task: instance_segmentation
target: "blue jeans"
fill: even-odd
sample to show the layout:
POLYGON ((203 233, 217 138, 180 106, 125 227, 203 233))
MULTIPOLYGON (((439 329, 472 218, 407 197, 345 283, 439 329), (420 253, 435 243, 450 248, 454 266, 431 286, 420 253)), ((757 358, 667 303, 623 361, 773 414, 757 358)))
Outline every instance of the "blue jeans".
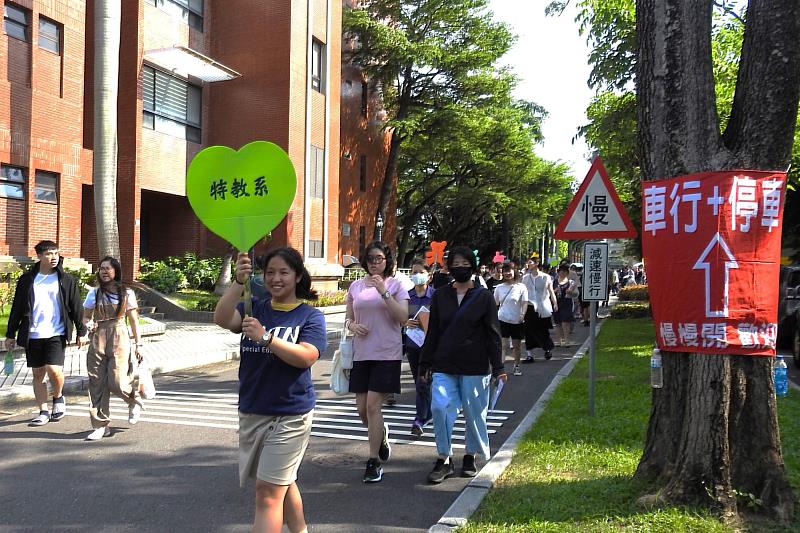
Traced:
POLYGON ((416 391, 416 411, 415 422, 421 426, 428 422, 431 418, 431 384, 427 382, 423 382, 419 377, 419 359, 421 352, 421 348, 419 349, 406 346, 405 348, 415 385, 416 391))
POLYGON ((465 453, 473 455, 480 454, 487 460, 490 455, 488 432, 486 424, 489 399, 490 375, 458 375, 439 373, 434 373, 432 379, 432 410, 437 450, 440 457, 452 456, 452 432, 458 413, 458 409, 462 408, 465 420, 465 453))

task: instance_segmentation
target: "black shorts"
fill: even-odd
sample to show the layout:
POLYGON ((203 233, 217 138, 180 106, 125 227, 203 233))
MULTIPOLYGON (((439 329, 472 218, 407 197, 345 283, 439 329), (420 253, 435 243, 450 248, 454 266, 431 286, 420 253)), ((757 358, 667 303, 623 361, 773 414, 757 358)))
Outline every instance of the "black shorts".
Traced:
POLYGON ((46 365, 63 366, 65 359, 66 336, 56 336, 56 337, 37 339, 28 339, 26 351, 26 358, 27 366, 31 368, 40 368, 46 365))
POLYGON ((364 361, 354 361, 350 376, 349 392, 354 393, 365 393, 369 392, 390 393, 401 393, 400 381, 402 361, 385 361, 368 360, 364 361))
POLYGON ((523 324, 513 324, 501 321, 499 321, 500 325, 501 338, 522 339, 524 336, 524 331, 523 324))

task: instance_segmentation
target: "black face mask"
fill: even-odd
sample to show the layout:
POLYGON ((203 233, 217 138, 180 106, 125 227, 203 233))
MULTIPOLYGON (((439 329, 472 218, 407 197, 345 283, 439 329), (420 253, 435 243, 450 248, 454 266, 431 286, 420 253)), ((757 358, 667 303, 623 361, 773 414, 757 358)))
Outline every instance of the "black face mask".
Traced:
POLYGON ((454 267, 450 268, 450 272, 456 282, 463 283, 469 280, 472 274, 472 267, 461 266, 459 267, 454 267))

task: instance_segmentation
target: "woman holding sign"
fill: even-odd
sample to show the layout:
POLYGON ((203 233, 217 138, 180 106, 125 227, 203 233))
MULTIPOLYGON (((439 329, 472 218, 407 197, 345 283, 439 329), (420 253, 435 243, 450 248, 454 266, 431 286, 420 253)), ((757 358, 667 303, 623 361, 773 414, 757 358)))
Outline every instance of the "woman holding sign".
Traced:
POLYGON ((496 306, 492 293, 473 282, 471 277, 477 270, 477 260, 469 248, 461 246, 452 249, 447 260, 454 282, 437 290, 433 295, 428 329, 420 360, 420 378, 432 383, 432 410, 438 458, 428 477, 429 483, 440 483, 455 473, 452 461, 452 433, 459 409, 463 410, 466 427, 465 454, 463 458, 461 476, 474 477, 477 473, 474 456, 479 453, 487 460, 490 454, 487 421, 490 379, 504 381, 508 378, 503 367, 500 330, 496 306))
POLYGON ((317 294, 311 287, 311 279, 299 252, 288 246, 269 251, 261 261, 264 285, 271 298, 252 300, 252 317, 245 314, 242 299, 245 284, 253 269, 247 253, 239 253, 236 265, 235 280, 218 302, 214 315, 215 324, 241 334, 239 378, 239 468, 241 485, 248 478, 256 478, 254 532, 280 532, 284 522, 293 533, 306 531, 301 495, 296 483, 298 469, 308 443, 316 399, 311 374, 311 367, 326 349, 326 329, 324 317, 320 311, 300 301, 317 299, 317 294))
POLYGON ((395 266, 393 256, 388 245, 380 241, 369 243, 361 256, 361 265, 367 273, 365 277, 352 283, 347 294, 345 327, 354 334, 354 361, 350 376, 350 391, 356 394, 357 410, 364 425, 368 428, 369 456, 363 478, 364 483, 373 483, 381 481, 383 472, 381 462, 389 459, 392 451, 388 441, 389 429, 383 418, 382 407, 386 393, 400 393, 400 378, 403 353, 401 329, 408 319, 408 304, 409 294, 392 275, 395 266))
POLYGON ((419 359, 424 341, 425 322, 422 321, 428 316, 434 290, 429 286, 430 274, 430 268, 422 258, 415 258, 412 263, 411 268, 412 273, 411 278, 415 285, 409 292, 409 318, 405 325, 404 347, 416 388, 416 415, 411 427, 411 434, 417 437, 424 436, 424 427, 432 418, 430 408, 431 401, 430 390, 430 384, 419 379, 419 359))

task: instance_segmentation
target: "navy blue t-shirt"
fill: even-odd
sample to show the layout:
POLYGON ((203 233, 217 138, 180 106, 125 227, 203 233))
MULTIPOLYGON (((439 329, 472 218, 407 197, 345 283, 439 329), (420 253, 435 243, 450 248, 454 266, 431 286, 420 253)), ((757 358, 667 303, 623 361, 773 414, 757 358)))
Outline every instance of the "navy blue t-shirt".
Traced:
MULTIPOLYGON (((269 349, 254 342, 242 333, 240 346, 239 387, 239 410, 244 413, 264 415, 294 415, 305 414, 314 408, 316 398, 310 368, 303 369, 290 365, 272 353, 269 349)), ((280 311, 272 309, 270 301, 253 299, 253 315, 268 331, 272 331, 275 337, 293 343, 306 342, 316 347, 320 355, 324 353, 327 343, 325 319, 319 310, 306 304, 302 304, 290 311, 280 311)), ((244 317, 243 302, 237 305, 238 312, 244 317)))

